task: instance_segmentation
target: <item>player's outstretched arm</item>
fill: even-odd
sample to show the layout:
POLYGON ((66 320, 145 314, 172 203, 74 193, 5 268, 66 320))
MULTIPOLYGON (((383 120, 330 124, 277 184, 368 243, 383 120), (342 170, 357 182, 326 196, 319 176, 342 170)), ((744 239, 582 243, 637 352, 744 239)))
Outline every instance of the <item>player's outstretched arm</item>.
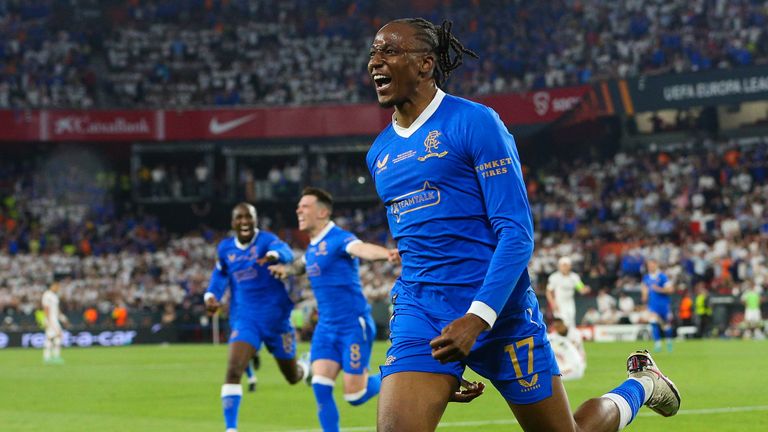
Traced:
POLYGON ((295 260, 289 264, 277 264, 269 266, 268 269, 272 275, 276 278, 281 279, 285 279, 291 276, 304 274, 306 271, 306 263, 303 257, 295 260))
POLYGON ((276 237, 269 245, 269 249, 263 257, 256 261, 260 265, 276 263, 283 264, 287 264, 293 262, 294 258, 293 252, 288 244, 276 237))
POLYGON ((358 241, 350 244, 347 248, 347 252, 351 255, 370 261, 385 260, 395 264, 399 264, 400 260, 399 252, 395 249, 388 249, 375 244, 358 241))

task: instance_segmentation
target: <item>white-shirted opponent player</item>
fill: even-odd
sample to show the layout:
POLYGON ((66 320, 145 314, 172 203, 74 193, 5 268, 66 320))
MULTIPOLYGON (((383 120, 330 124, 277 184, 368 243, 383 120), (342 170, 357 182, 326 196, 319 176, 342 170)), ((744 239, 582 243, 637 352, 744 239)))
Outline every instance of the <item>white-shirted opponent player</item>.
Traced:
POLYGON ((549 276, 546 291, 546 297, 555 317, 561 318, 568 328, 575 328, 576 324, 575 319, 576 311, 574 297, 575 291, 584 294, 590 293, 590 288, 583 283, 579 275, 571 271, 572 264, 570 257, 561 257, 558 261, 558 270, 549 276))
POLYGON ((45 334, 46 338, 44 344, 43 357, 44 363, 63 363, 61 356, 62 326, 62 322, 66 324, 68 321, 65 315, 60 312, 58 292, 60 289, 60 283, 54 282, 44 293, 42 297, 42 304, 45 317, 45 334))
POLYGON ((553 350, 564 381, 581 379, 584 375, 587 364, 586 354, 583 345, 582 336, 577 328, 568 328, 564 323, 562 319, 556 318, 550 325, 550 331, 548 338, 551 344, 553 350))

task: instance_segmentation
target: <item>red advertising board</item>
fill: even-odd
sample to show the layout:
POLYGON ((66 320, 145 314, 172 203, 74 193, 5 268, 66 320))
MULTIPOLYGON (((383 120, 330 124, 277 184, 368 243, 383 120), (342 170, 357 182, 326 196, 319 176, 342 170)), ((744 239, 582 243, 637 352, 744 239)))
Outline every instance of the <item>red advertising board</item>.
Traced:
POLYGON ((40 118, 39 111, 29 110, 0 110, 0 141, 36 141, 40 131, 40 118))
POLYGON ((542 123, 548 123, 556 120, 569 111, 575 108, 580 102, 582 97, 590 90, 591 86, 578 86, 536 91, 525 93, 497 95, 476 98, 477 101, 489 106, 498 112, 503 122, 508 125, 524 125, 542 123))
POLYGON ((180 140, 203 139, 207 140, 230 139, 314 137, 367 135, 378 133, 391 118, 391 114, 375 105, 352 105, 296 108, 222 109, 165 112, 166 140, 180 140))
POLYGON ((158 126, 159 113, 147 110, 130 111, 71 110, 65 111, 43 111, 41 115, 45 121, 45 125, 42 129, 41 141, 145 141, 162 140, 158 126))
MULTIPOLYGON (((383 109, 375 104, 303 107, 299 108, 219 108, 170 111, 158 110, 52 110, 30 111, 0 111, 0 141, 163 141, 330 137, 378 134, 391 120, 392 109, 383 109)), ((479 97, 475 100, 494 108, 507 125, 526 125, 552 122, 576 107, 589 89, 589 85, 523 93, 479 97)))

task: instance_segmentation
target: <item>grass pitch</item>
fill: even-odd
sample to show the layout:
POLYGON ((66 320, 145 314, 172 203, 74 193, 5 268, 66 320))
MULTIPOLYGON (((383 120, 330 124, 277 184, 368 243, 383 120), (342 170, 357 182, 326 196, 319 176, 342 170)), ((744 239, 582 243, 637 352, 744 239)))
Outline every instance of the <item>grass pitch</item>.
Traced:
MULTIPOLYGON (((76 432, 109 430, 174 432, 224 431, 219 394, 225 370, 226 346, 180 345, 176 346, 134 346, 110 348, 76 348, 64 350, 65 365, 42 365, 40 350, 10 349, 0 351, 0 431, 76 432)), ((674 352, 654 355, 663 370, 677 383, 683 396, 681 412, 677 417, 665 419, 644 408, 628 430, 637 431, 768 431, 768 341, 728 341, 714 340, 677 342, 674 352)), ((256 393, 245 393, 240 410, 240 431, 318 431, 312 391, 304 385, 289 386, 282 379, 273 360, 265 354, 258 376, 259 387, 256 393)), ((624 359, 639 343, 590 344, 586 346, 589 362, 585 379, 565 384, 574 407, 587 398, 604 394, 625 378, 624 359)), ((440 431, 476 427, 484 431, 520 431, 502 398, 490 387, 485 395, 468 405, 451 404, 443 418, 440 431)), ((375 431, 375 401, 354 409, 342 401, 340 381, 335 392, 344 430, 375 431)), ((376 344, 373 359, 383 361, 388 343, 376 344)), ((309 348, 302 344, 299 351, 304 352, 309 348)))

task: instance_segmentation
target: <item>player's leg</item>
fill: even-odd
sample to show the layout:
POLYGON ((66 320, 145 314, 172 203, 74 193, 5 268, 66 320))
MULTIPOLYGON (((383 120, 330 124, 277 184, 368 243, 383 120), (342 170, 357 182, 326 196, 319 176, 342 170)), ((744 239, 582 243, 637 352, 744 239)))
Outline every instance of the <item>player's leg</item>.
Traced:
POLYGON ((402 431, 417 432, 430 432, 435 430, 444 412, 452 393, 458 389, 458 382, 455 376, 438 373, 416 372, 400 372, 388 375, 383 378, 378 401, 377 418, 377 431, 382 432, 398 432, 402 431))
POLYGON ((238 413, 242 394, 241 378, 244 371, 247 366, 249 361, 260 342, 258 329, 254 326, 244 325, 240 325, 235 327, 230 337, 229 344, 229 350, 227 368, 225 382, 222 386, 221 393, 223 412, 227 432, 233 432, 237 430, 238 413))
MULTIPOLYGON (((667 416, 675 415, 680 405, 679 394, 675 386, 656 367, 649 354, 645 351, 633 353, 628 360, 629 378, 613 390, 601 397, 591 399, 582 404, 571 417, 568 399, 559 376, 551 375, 551 396, 531 404, 518 404, 508 399, 508 403, 523 429, 528 432, 588 432, 611 432, 623 429, 634 419, 642 405, 646 405, 660 414, 667 416)), ((501 393, 506 396, 504 388, 500 388, 501 393)))
POLYGON ((576 324, 575 317, 576 313, 575 306, 575 301, 568 302, 564 302, 558 305, 559 311, 559 318, 561 318, 566 326, 570 329, 576 328, 576 324))
POLYGON ((43 359, 46 363, 50 362, 52 354, 53 340, 55 336, 52 331, 46 330, 44 345, 43 354, 43 359))
POLYGON ((340 426, 339 411, 333 396, 336 379, 341 369, 342 347, 338 332, 334 328, 321 323, 316 328, 313 335, 311 347, 312 387, 316 402, 318 419, 323 431, 328 432, 338 431, 340 426))
POLYGON ((60 330, 52 341, 52 360, 58 363, 62 363, 63 361, 61 357, 61 353, 62 335, 60 330))
POLYGON ((248 387, 248 391, 251 392, 255 392, 256 389, 257 379, 254 373, 254 371, 250 360, 246 367, 245 372, 245 373, 247 377, 248 387))
POLYGON ((619 411, 614 402, 609 399, 603 398, 592 399, 586 402, 577 410, 576 415, 571 414, 568 398, 559 376, 552 375, 548 377, 551 381, 551 396, 537 402, 529 404, 516 404, 510 401, 508 403, 516 418, 524 431, 570 432, 579 431, 592 432, 617 431, 619 427, 620 416, 619 411))
POLYGON ((417 307, 406 304, 395 304, 395 310, 390 322, 390 337, 392 344, 388 351, 385 364, 381 366, 382 382, 378 399, 377 422, 379 432, 422 431, 434 431, 452 395, 457 390, 465 366, 458 362, 442 364, 433 358, 429 342, 440 334, 440 330, 451 321, 433 319, 417 307))
MULTIPOLYGON (((319 422, 324 432, 338 432, 340 427, 340 419, 337 405, 333 397, 333 391, 336 379, 341 368, 340 364, 335 361, 326 359, 312 360, 312 386, 317 406, 317 414, 319 422)), ((313 338, 313 349, 312 358, 314 359, 315 355, 315 343, 313 338)))
POLYGON ((359 317, 360 327, 354 326, 346 335, 342 353, 342 365, 344 372, 344 396, 346 401, 354 406, 359 406, 371 399, 379 393, 381 385, 381 373, 369 374, 369 362, 376 333, 375 324, 371 315, 359 317))
POLYGON ((667 349, 670 353, 673 349, 673 338, 674 330, 673 319, 672 315, 668 312, 664 321, 664 333, 666 341, 667 349))
POLYGON ((242 387, 240 383, 241 378, 249 360, 255 350, 253 346, 246 342, 236 341, 230 343, 226 378, 221 390, 222 404, 226 427, 228 432, 237 430, 237 422, 240 402, 242 397, 242 387))
POLYGON ((531 290, 529 307, 518 313, 511 313, 498 320, 492 330, 477 342, 471 354, 466 360, 467 365, 492 381, 507 402, 525 431, 568 432, 580 431, 599 432, 616 431, 630 422, 644 403, 664 415, 674 415, 679 407, 679 395, 671 382, 658 371, 647 352, 632 354, 628 360, 629 379, 602 397, 588 400, 572 415, 551 345, 546 337, 546 330, 534 295, 531 290))
POLYGON ((652 336, 654 343, 654 351, 661 351, 662 347, 662 324, 664 321, 661 317, 655 310, 649 309, 650 320, 649 318, 652 331, 652 336))
POLYGON ((304 358, 297 360, 296 353, 296 341, 295 330, 286 316, 285 319, 269 332, 264 335, 264 343, 277 361, 278 366, 282 374, 289 384, 295 384, 312 376, 308 359, 304 358))

